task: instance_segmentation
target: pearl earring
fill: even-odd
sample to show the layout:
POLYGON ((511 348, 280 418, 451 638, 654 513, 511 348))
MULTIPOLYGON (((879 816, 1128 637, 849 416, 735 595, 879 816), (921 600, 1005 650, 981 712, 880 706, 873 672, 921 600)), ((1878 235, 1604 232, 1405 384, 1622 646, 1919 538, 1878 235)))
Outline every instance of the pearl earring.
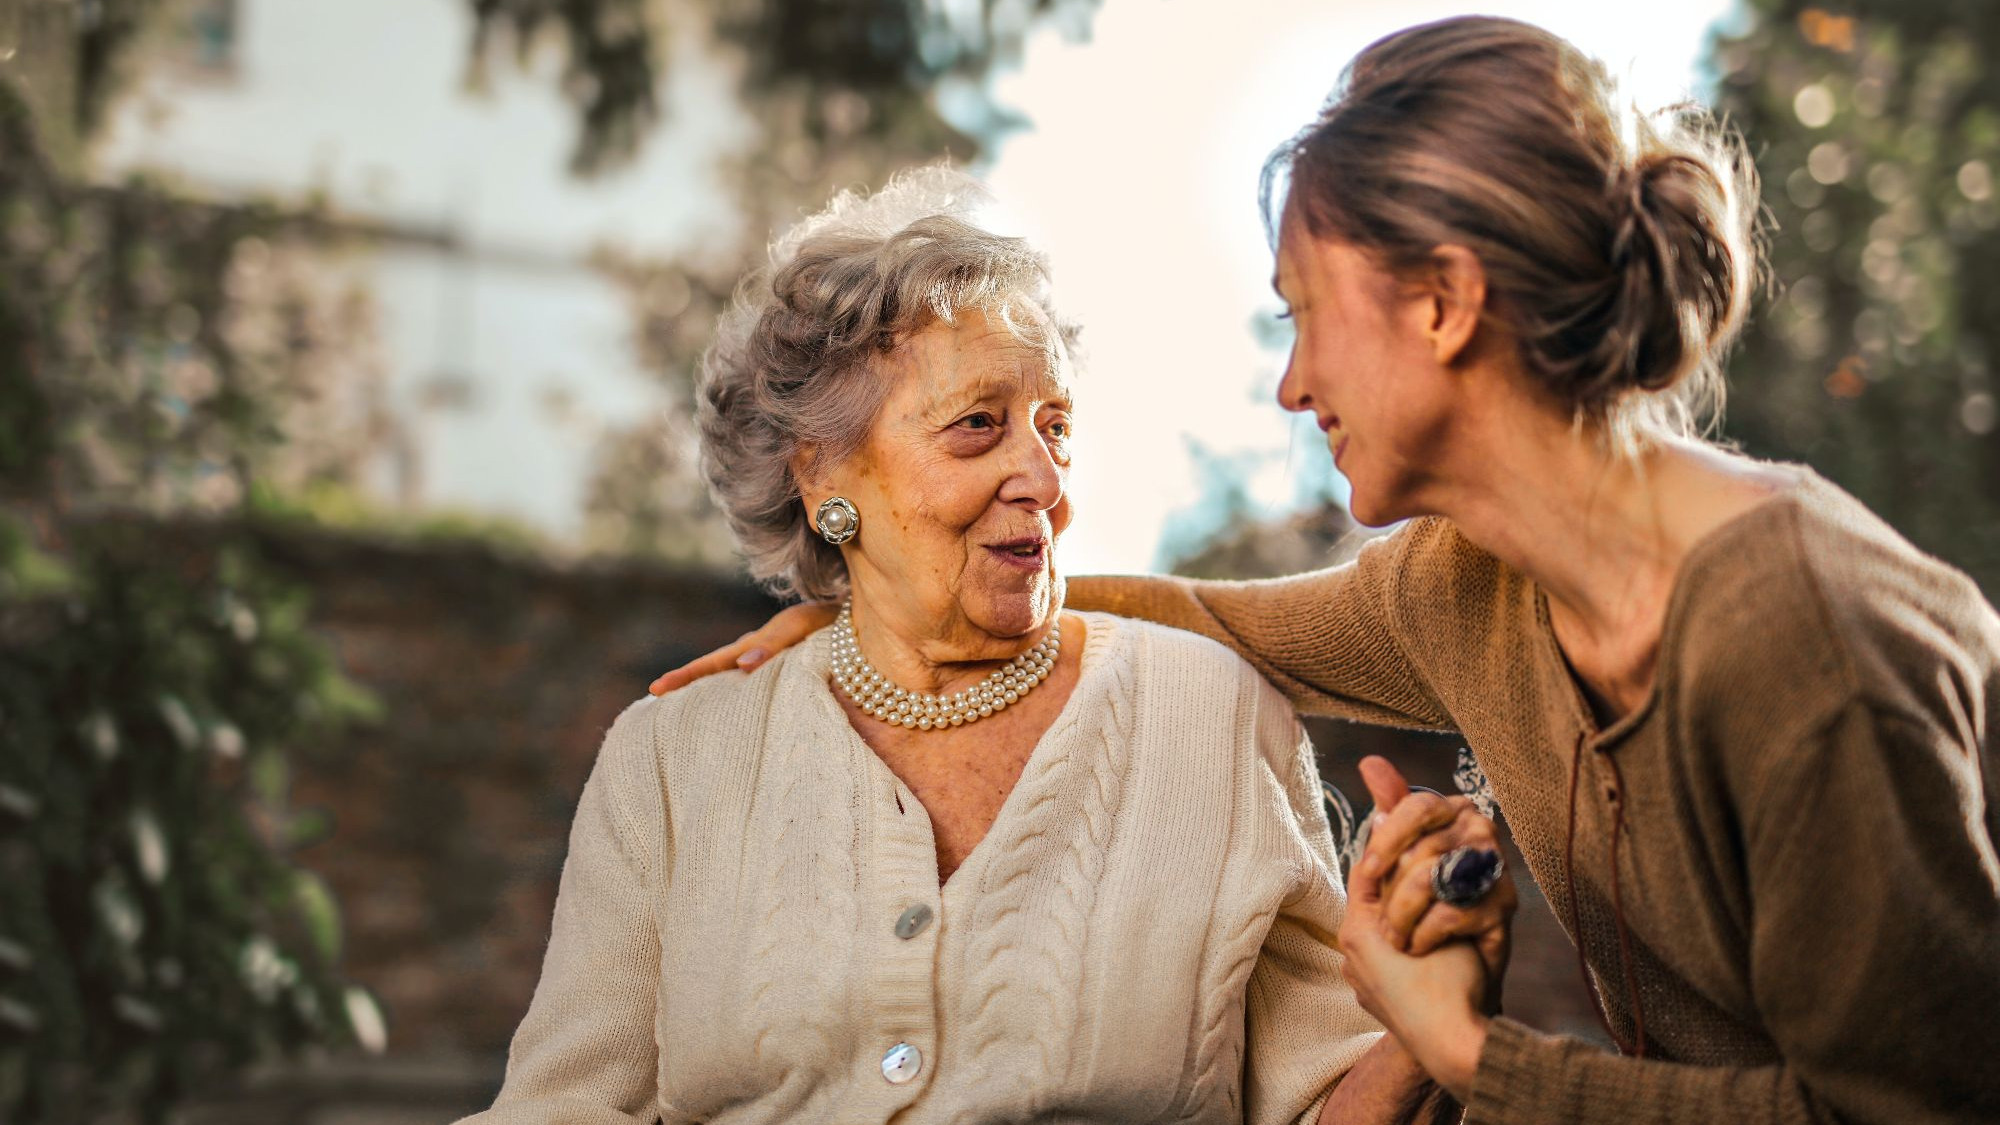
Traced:
POLYGON ((831 496, 817 508, 816 519, 819 533, 827 543, 837 545, 844 543, 853 537, 858 530, 860 519, 858 511, 850 501, 840 496, 831 496))

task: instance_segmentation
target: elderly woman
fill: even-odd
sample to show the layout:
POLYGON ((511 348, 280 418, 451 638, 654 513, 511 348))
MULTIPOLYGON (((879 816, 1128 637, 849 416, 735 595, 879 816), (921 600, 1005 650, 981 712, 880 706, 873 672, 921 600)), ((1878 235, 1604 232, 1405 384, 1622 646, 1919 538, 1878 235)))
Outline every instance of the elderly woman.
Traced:
POLYGON ((771 270, 743 289, 704 365, 703 465, 758 578, 786 595, 847 601, 834 625, 750 674, 732 673, 630 708, 611 727, 577 813, 542 978, 515 1040, 499 1101, 476 1121, 1297 1121, 1408 1118, 1435 1089, 1360 1008, 1342 979, 1335 939, 1344 908, 1310 748, 1284 699, 1218 643, 1103 614, 1067 614, 1054 549, 1070 521, 1071 335, 1048 303, 1042 260, 1025 245, 969 223, 976 184, 938 169, 903 178, 869 200, 845 195, 775 248, 771 270))

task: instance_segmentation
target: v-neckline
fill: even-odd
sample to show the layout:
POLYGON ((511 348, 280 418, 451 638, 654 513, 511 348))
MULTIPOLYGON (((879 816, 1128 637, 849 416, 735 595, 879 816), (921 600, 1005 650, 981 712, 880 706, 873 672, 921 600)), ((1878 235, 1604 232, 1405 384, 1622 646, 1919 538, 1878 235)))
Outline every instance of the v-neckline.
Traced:
POLYGON ((1546 658, 1560 676, 1581 731, 1588 742, 1603 749, 1625 739, 1642 725, 1658 707, 1673 671, 1671 657, 1695 582, 1690 579, 1722 545, 1735 538, 1751 522, 1787 503, 1794 502, 1817 478, 1809 471, 1795 474, 1790 484, 1713 528, 1695 542, 1684 555, 1669 592, 1658 641, 1654 676, 1640 702, 1608 724, 1600 724, 1583 683, 1571 664, 1554 630, 1547 591, 1531 578, 1526 580, 1532 592, 1535 629, 1546 658))
POLYGON ((969 881, 964 876, 977 865, 984 867, 995 847, 989 847, 1004 827, 1020 817, 1017 806, 1028 799, 1021 794, 1046 768, 1046 757, 1055 752, 1051 748, 1068 729, 1083 721, 1084 697, 1100 695, 1099 674, 1102 670, 1104 646, 1109 644, 1116 627, 1103 615, 1070 610, 1085 622, 1085 640, 1079 655, 1078 677, 1062 707, 1030 751, 1017 778, 984 834, 949 876, 939 880, 936 830, 925 805, 852 725, 825 676, 829 664, 826 629, 813 637, 814 661, 809 673, 824 691, 824 706, 849 740, 849 752, 865 754, 869 772, 885 775, 899 802, 907 804, 903 814, 917 816, 930 861, 930 882, 938 887, 940 901, 952 895, 954 888, 969 881))

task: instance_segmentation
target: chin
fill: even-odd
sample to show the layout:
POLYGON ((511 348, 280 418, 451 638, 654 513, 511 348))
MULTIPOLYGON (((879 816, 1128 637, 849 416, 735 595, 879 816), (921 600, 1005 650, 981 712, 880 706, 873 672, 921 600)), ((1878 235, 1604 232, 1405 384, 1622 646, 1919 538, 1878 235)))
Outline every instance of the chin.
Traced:
POLYGON ((986 591, 965 600, 965 613, 982 630, 998 637, 1018 637, 1030 634, 1047 625, 1061 611, 1065 590, 1063 579, 1053 575, 1040 578, 1018 589, 986 591))
POLYGON ((1373 529, 1383 527, 1394 522, 1394 518, 1379 511, 1358 493, 1350 495, 1348 506, 1348 514, 1359 525, 1373 529))
POLYGON ((1348 513, 1358 525, 1373 529, 1384 528, 1411 517, 1414 513, 1404 510, 1407 506, 1392 500, 1385 500, 1373 493, 1357 486, 1353 489, 1348 502, 1348 513))

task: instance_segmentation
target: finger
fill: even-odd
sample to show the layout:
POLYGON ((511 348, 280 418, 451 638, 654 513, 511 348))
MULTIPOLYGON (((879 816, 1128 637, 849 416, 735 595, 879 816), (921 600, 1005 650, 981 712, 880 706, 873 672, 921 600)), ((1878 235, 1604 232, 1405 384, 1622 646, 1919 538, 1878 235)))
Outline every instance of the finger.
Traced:
POLYGON ((738 660, 752 649, 753 633, 692 661, 657 678, 648 688, 653 695, 660 695, 675 690, 703 677, 739 667, 738 660))
POLYGON ((792 646, 831 622, 837 615, 837 608, 829 603, 803 603, 782 609, 762 626, 745 634, 732 643, 694 660, 657 678, 648 688, 653 695, 662 695, 706 676, 734 669, 752 671, 774 654, 792 646))
POLYGON ((1364 785, 1368 790, 1377 810, 1386 813, 1394 809, 1410 791, 1408 782, 1396 767, 1383 757, 1372 755, 1363 758, 1359 764, 1359 769, 1364 785))
POLYGON ((1364 924, 1350 927, 1344 924, 1340 932, 1341 970, 1343 978, 1355 994, 1356 999, 1364 1009, 1380 1018, 1374 990, 1376 968, 1379 957, 1388 952, 1380 935, 1373 926, 1364 924))
POLYGON ((1379 933, 1379 911, 1368 902, 1357 902, 1351 896, 1336 935, 1337 942, 1344 944, 1360 935, 1373 935, 1379 933))
POLYGON ((1506 929, 1506 915, 1490 899, 1471 907, 1461 908, 1442 903, 1434 903, 1425 913, 1411 932, 1406 951, 1415 956, 1425 955, 1447 942, 1461 938, 1483 941, 1493 932, 1506 929))
POLYGON ((1518 897, 1512 883, 1497 884, 1480 902, 1461 907, 1440 903, 1428 910, 1411 932, 1408 950, 1414 955, 1421 955, 1454 938, 1461 937, 1483 941, 1493 935, 1505 936, 1518 905, 1518 897))
POLYGON ((1370 954, 1384 945, 1379 929, 1372 917, 1358 917, 1351 914, 1337 932, 1337 943, 1344 956, 1350 958, 1360 957, 1364 962, 1370 954))
POLYGON ((1470 807, 1470 802, 1463 798, 1443 798, 1429 793, 1415 793, 1404 797, 1395 808, 1384 814, 1371 833, 1367 849, 1359 866, 1370 876, 1380 877, 1395 865, 1400 857, 1420 839, 1453 823, 1458 817, 1461 808, 1470 807))
POLYGON ((1420 920, 1437 905, 1430 878, 1438 858, 1452 846, 1450 840, 1435 835, 1426 838, 1405 854, 1392 879, 1381 891, 1380 930, 1392 946, 1400 950, 1408 950, 1413 933, 1420 920))
POLYGON ((1483 935, 1484 931, 1475 924, 1474 918, 1478 911, 1457 908, 1443 903, 1434 903, 1423 915, 1410 933, 1405 950, 1413 956, 1423 956, 1445 942, 1456 938, 1483 935))
POLYGON ((1497 828, 1494 822, 1478 811, 1477 807, 1468 798, 1448 798, 1458 809, 1454 829, 1459 835, 1460 846, 1499 850, 1499 838, 1497 828))
POLYGON ((1496 1012, 1500 992, 1511 952, 1511 934, 1504 929, 1490 931, 1475 941, 1475 945, 1487 970, 1489 981, 1489 1002, 1496 1012))
POLYGON ((1382 817, 1380 813, 1372 813, 1364 822, 1362 858, 1354 863, 1347 874, 1346 887, 1350 916, 1356 908, 1365 909, 1376 903, 1380 898, 1382 876, 1380 872, 1371 868, 1367 861, 1370 834, 1374 823, 1382 817))
MULTIPOLYGON (((1447 853, 1460 849, 1499 850, 1492 825, 1467 802, 1462 803, 1450 825, 1428 832, 1410 845, 1382 877, 1380 895, 1383 905, 1385 931, 1398 948, 1407 948, 1417 924, 1436 895, 1432 880, 1438 861, 1447 853)), ((1445 805, 1456 805, 1460 799, 1445 799, 1445 805)))
MULTIPOLYGON (((1418 792, 1397 811, 1404 819, 1392 824, 1382 838, 1388 841, 1378 855, 1380 879, 1384 885, 1397 883, 1411 866, 1422 867, 1419 876, 1428 883, 1431 859, 1457 847, 1499 851, 1501 846, 1493 823, 1485 818, 1470 801, 1462 797, 1444 798, 1418 792), (1387 850, 1401 845, 1401 854, 1387 850)), ((1372 850, 1376 837, 1372 832, 1366 846, 1372 850)))
MULTIPOLYGON (((1510 877, 1505 875, 1476 903, 1459 906, 1434 901, 1434 892, 1425 877, 1421 897, 1426 903, 1413 921, 1409 918, 1419 891, 1403 892, 1403 880, 1385 894, 1391 899, 1382 910, 1382 926, 1392 942, 1413 955, 1424 955, 1455 936, 1479 939, 1496 932, 1504 934, 1518 906, 1518 893, 1510 877), (1407 935, 1407 941, 1398 943, 1398 933, 1407 935)), ((1427 867, 1412 870, 1409 883, 1414 884, 1418 870, 1429 871, 1427 867)))
MULTIPOLYGON (((1450 798, 1443 801, 1456 813, 1451 822, 1439 827, 1429 827, 1444 815, 1443 811, 1427 815, 1423 820, 1411 822, 1421 834, 1405 846, 1400 856, 1390 857, 1385 852, 1386 869, 1381 877, 1384 898, 1389 897, 1392 887, 1407 878, 1419 880, 1428 888, 1436 858, 1456 849, 1478 850, 1498 853, 1502 850, 1495 826, 1464 798, 1450 798)), ((1391 834, 1399 829, 1392 825, 1391 834)))

